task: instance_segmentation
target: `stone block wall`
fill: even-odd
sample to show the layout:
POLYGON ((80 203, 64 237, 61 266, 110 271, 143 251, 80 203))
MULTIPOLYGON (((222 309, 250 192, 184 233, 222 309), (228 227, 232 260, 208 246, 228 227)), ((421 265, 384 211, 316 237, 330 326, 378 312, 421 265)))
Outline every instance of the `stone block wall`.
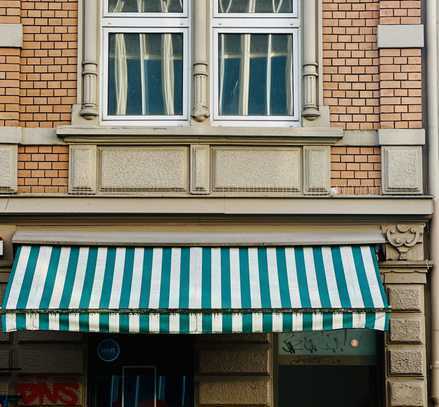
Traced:
POLYGON ((195 405, 204 406, 216 406, 220 405, 241 406, 267 406, 272 405, 271 383, 272 377, 272 345, 270 336, 262 335, 217 335, 200 337, 197 341, 197 366, 198 398, 195 405))
POLYGON ((408 227, 393 225, 384 228, 388 241, 386 245, 386 261, 380 265, 392 310, 390 330, 386 336, 386 362, 387 402, 389 407, 408 407, 427 406, 427 365, 426 342, 426 307, 425 294, 429 267, 428 262, 424 260, 422 233, 425 225, 419 224, 408 227))

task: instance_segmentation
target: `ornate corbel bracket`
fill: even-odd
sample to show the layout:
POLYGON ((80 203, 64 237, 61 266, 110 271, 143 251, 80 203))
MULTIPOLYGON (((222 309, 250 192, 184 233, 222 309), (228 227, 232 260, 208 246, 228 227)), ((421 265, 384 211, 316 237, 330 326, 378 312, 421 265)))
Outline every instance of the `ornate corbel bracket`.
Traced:
POLYGON ((385 254, 386 260, 424 260, 423 234, 425 228, 425 224, 397 224, 395 225, 383 225, 382 228, 383 233, 386 239, 385 250, 385 254))

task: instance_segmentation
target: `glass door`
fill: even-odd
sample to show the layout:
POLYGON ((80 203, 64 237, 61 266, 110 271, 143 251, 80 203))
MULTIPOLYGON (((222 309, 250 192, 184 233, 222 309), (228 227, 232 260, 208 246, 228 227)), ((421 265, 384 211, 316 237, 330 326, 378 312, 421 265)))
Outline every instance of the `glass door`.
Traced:
POLYGON ((90 336, 89 349, 88 394, 90 407, 193 407, 193 362, 192 344, 190 340, 174 336, 137 336, 123 335, 110 337, 98 336, 90 336))

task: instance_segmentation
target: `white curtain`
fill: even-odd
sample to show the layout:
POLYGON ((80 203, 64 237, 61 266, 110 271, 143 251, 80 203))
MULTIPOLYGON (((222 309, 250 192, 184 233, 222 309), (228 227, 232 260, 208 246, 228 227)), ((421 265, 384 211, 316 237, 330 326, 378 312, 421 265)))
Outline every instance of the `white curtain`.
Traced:
MULTIPOLYGON (((125 35, 121 33, 115 34, 115 75, 116 97, 116 115, 125 115, 127 108, 128 73, 127 62, 127 56, 125 40, 125 35)), ((125 3, 124 0, 118 0, 113 12, 122 12, 125 3)))
MULTIPOLYGON (((219 62, 220 76, 219 102, 220 110, 223 110, 223 103, 225 95, 232 90, 223 88, 226 84, 224 81, 227 68, 226 62, 228 58, 240 58, 240 65, 239 77, 235 86, 239 92, 238 110, 235 114, 246 116, 253 113, 249 112, 252 102, 250 99, 250 86, 251 80, 263 80, 263 78, 252 78, 251 66, 252 58, 266 58, 265 87, 265 102, 264 113, 260 114, 273 115, 272 107, 274 102, 272 94, 273 80, 273 58, 278 57, 285 57, 286 115, 292 114, 291 109, 293 101, 293 82, 292 69, 293 57, 292 53, 293 49, 293 39, 292 35, 288 35, 287 44, 283 43, 281 49, 279 49, 279 41, 283 41, 276 36, 284 36, 287 34, 254 34, 246 33, 240 35, 240 46, 239 55, 232 55, 236 52, 233 46, 228 40, 233 41, 236 36, 232 34, 221 34, 219 62), (258 40, 257 35, 264 35, 264 50, 258 49, 261 45, 257 45, 258 40), (276 48, 275 42, 278 43, 276 48)), ((270 11, 274 14, 280 13, 285 7, 285 0, 245 0, 246 12, 250 14, 258 12, 261 8, 261 2, 264 1, 264 5, 271 7, 270 11)), ((244 0, 219 0, 219 13, 229 13, 235 10, 242 10, 242 7, 236 7, 237 3, 242 6, 244 0)), ((262 9, 266 10, 267 6, 262 9)), ((230 87, 230 83, 226 86, 230 87)))
MULTIPOLYGON (((166 33, 168 34, 162 34, 162 88, 164 104, 165 114, 168 115, 174 115, 174 60, 173 53, 172 34, 166 33)), ((168 12, 168 0, 161 0, 161 12, 168 12)))

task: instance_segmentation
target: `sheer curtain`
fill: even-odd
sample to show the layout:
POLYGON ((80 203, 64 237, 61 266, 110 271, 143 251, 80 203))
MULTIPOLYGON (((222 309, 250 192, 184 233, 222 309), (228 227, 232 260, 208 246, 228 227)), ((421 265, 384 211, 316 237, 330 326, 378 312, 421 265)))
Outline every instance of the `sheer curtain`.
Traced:
MULTIPOLYGON (((110 115, 124 116, 129 115, 182 115, 183 75, 183 33, 129 33, 110 33, 109 48, 109 88, 108 111, 110 115)), ((109 0, 109 13, 133 12, 138 13, 149 11, 164 13, 183 11, 183 0, 109 0)))
MULTIPOLYGON (((293 95, 293 47, 292 34, 272 34, 268 28, 266 33, 239 33, 221 33, 219 39, 219 115, 256 116, 280 115, 285 116, 292 115, 293 95)), ((233 13, 262 13, 276 14, 293 11, 291 0, 219 0, 219 12, 224 14, 233 13)))

